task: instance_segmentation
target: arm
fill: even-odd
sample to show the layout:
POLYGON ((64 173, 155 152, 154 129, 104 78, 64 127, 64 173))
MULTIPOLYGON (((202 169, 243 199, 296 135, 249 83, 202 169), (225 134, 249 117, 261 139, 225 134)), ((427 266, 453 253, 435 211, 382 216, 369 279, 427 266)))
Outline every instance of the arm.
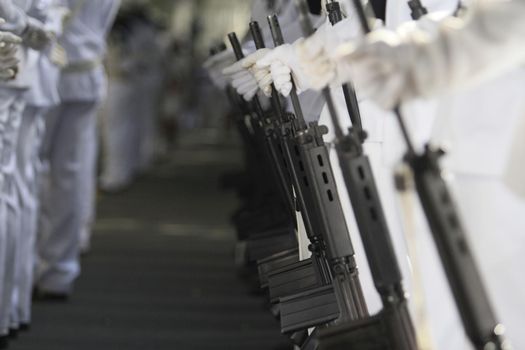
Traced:
POLYGON ((24 11, 14 4, 12 0, 0 0, 0 17, 4 19, 7 22, 0 26, 4 30, 9 31, 14 33, 20 35, 24 32, 27 26, 28 22, 28 18, 24 11))
POLYGON ((395 32, 381 31, 370 34, 361 44, 351 43, 339 47, 333 55, 331 61, 339 79, 343 81, 352 79, 360 91, 369 96, 385 108, 389 108, 402 101, 412 98, 437 94, 446 90, 463 88, 499 75, 515 67, 525 59, 524 41, 525 33, 525 0, 511 0, 509 1, 480 1, 469 17, 464 20, 450 17, 440 21, 434 21, 430 18, 423 19, 410 28, 404 27, 395 32))

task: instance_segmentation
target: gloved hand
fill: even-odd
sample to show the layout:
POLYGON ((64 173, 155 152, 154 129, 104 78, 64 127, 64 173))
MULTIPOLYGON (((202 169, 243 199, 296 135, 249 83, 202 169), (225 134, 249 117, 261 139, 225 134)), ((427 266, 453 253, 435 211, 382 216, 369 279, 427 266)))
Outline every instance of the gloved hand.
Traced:
POLYGON ((286 44, 277 48, 256 64, 261 67, 270 67, 272 75, 272 79, 278 91, 285 96, 288 96, 292 87, 291 81, 292 77, 298 93, 308 89, 321 89, 336 78, 335 64, 331 59, 340 43, 356 36, 359 32, 358 22, 351 18, 347 18, 334 26, 327 22, 318 29, 315 34, 306 39, 299 39, 293 45, 286 44))
POLYGON ((68 62, 68 58, 66 50, 60 45, 56 42, 55 42, 49 47, 48 54, 49 60, 55 65, 60 68, 63 68, 67 66, 68 62))
POLYGON ((225 50, 211 57, 204 63, 203 67, 207 70, 208 74, 214 85, 218 88, 222 90, 228 85, 228 81, 222 73, 223 69, 229 66, 235 62, 235 57, 233 51, 229 50, 225 50))
MULTIPOLYGON (((246 101, 250 101, 255 95, 259 89, 258 80, 264 81, 271 79, 269 69, 256 67, 256 62, 267 55, 270 50, 268 49, 261 49, 248 56, 223 70, 223 74, 231 81, 231 85, 235 88, 238 94, 243 96, 246 101)), ((269 83, 266 89, 262 89, 262 90, 266 96, 271 95, 271 89, 269 83)))
POLYGON ((364 40, 351 42, 341 46, 333 59, 334 67, 333 71, 339 84, 351 80, 361 96, 372 99, 382 107, 388 110, 400 102, 402 95, 411 91, 410 87, 411 83, 409 73, 410 66, 413 62, 415 52, 412 46, 403 42, 401 36, 394 32, 387 30, 376 30, 367 36, 364 40))
POLYGON ((50 45, 55 38, 53 34, 49 31, 45 30, 43 24, 37 20, 30 17, 29 16, 27 26, 22 35, 23 40, 26 45, 31 48, 35 50, 40 51, 44 49, 50 45))
POLYGON ((18 48, 23 39, 9 32, 0 32, 0 80, 5 81, 15 78, 18 71, 18 65, 20 61, 17 57, 18 48))
POLYGON ((270 76, 266 76, 258 75, 258 84, 261 90, 266 92, 271 90, 271 84, 273 83, 277 91, 284 96, 288 96, 292 88, 292 77, 299 93, 309 88, 308 78, 304 76, 302 68, 297 56, 297 47, 304 39, 299 39, 293 44, 284 44, 272 50, 264 57, 256 62, 256 67, 260 70, 265 70, 270 72, 270 76))

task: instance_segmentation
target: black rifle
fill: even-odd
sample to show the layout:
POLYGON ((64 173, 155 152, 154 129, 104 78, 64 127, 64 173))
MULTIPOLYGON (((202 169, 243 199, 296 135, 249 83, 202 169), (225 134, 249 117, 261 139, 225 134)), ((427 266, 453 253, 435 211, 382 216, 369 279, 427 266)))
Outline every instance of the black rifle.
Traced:
MULTIPOLYGON (((303 195, 308 192, 312 197, 311 207, 305 209, 314 213, 311 217, 316 218, 317 227, 312 227, 318 239, 322 239, 321 245, 329 265, 339 313, 336 323, 359 319, 368 315, 366 304, 362 291, 355 261, 353 248, 337 191, 326 145, 322 137, 327 131, 326 127, 320 126, 316 123, 306 124, 293 81, 292 91, 290 96, 295 113, 294 118, 288 139, 288 149, 294 152, 296 162, 300 161, 298 168, 302 170, 302 177, 298 177, 299 182, 303 195)), ((284 44, 284 41, 277 16, 273 15, 268 18, 273 39, 276 47, 284 44)))
MULTIPOLYGON (((304 171, 293 145, 290 141, 293 137, 293 129, 294 116, 285 112, 279 96, 272 83, 272 94, 271 99, 273 107, 278 117, 274 121, 273 135, 279 144, 283 161, 283 164, 289 172, 295 192, 296 196, 297 209, 301 212, 306 231, 311 244, 309 248, 313 252, 315 270, 319 276, 320 283, 327 286, 331 281, 331 275, 323 254, 323 245, 322 238, 319 234, 319 219, 317 214, 310 208, 314 208, 314 200, 309 189, 304 187, 304 171)), ((251 33, 257 49, 261 49, 265 47, 264 39, 259 26, 257 22, 250 22, 251 33)))
MULTIPOLYGON (((479 272, 468 243, 466 235, 453 198, 443 177, 439 162, 440 157, 444 154, 441 150, 435 150, 428 144, 423 152, 416 151, 407 130, 399 105, 393 109, 408 149, 405 160, 411 169, 413 174, 417 191, 437 247, 466 332, 472 343, 477 349, 482 350, 490 349, 501 350, 507 348, 502 336, 503 328, 497 321, 479 272)), ((353 0, 364 33, 372 32, 362 4, 360 0, 353 0)), ((424 11, 416 8, 414 12, 415 18, 424 11)))
MULTIPOLYGON (((266 204, 261 213, 264 214, 269 208, 278 214, 277 219, 284 217, 284 221, 277 221, 275 226, 261 230, 256 226, 256 230, 249 230, 249 234, 244 233, 247 244, 247 257, 250 262, 254 262, 272 255, 288 251, 291 255, 296 254, 297 243, 295 235, 295 222, 292 215, 293 202, 291 189, 285 174, 280 167, 275 167, 276 156, 273 144, 269 142, 265 132, 268 117, 263 109, 260 102, 256 96, 250 104, 238 97, 241 108, 250 120, 251 140, 257 150, 256 159, 258 166, 254 166, 256 173, 251 173, 254 178, 258 179, 255 183, 256 187, 270 183, 270 189, 273 193, 277 192, 277 197, 270 197, 270 205, 266 204)), ((243 58, 242 49, 235 33, 229 33, 229 39, 238 60, 243 58)), ((270 220, 276 215, 269 215, 270 220)))
MULTIPOLYGON (((418 348, 414 328, 409 313, 400 271, 369 159, 364 153, 363 146, 366 136, 362 126, 359 108, 353 87, 349 84, 342 87, 352 125, 347 134, 343 135, 338 117, 332 113, 331 117, 336 133, 335 146, 341 168, 369 264, 376 289, 381 297, 383 309, 375 316, 323 330, 319 335, 322 349, 354 348, 359 349, 383 349, 414 350, 418 348)), ((313 34, 314 30, 310 22, 304 1, 299 0, 295 3, 298 5, 305 37, 313 34)), ((339 2, 329 2, 326 7, 332 26, 342 20, 339 2)), ((325 89, 325 96, 330 94, 329 90, 325 89)))
MULTIPOLYGON (((279 132, 279 126, 276 121, 287 118, 283 114, 279 101, 272 100, 273 113, 263 113, 257 95, 253 101, 254 109, 263 114, 257 123, 261 133, 260 142, 265 144, 271 159, 265 166, 272 169, 275 175, 279 180, 281 191, 286 199, 288 215, 293 219, 295 216, 295 199, 293 194, 291 180, 287 165, 284 161, 283 156, 283 149, 277 136, 279 132)), ((280 246, 277 241, 267 240, 273 247, 273 253, 267 256, 257 255, 257 260, 260 284, 264 288, 269 287, 269 275, 275 271, 283 268, 298 261, 298 252, 297 248, 290 249, 288 245, 280 246)), ((229 33, 229 39, 237 59, 239 60, 244 57, 240 43, 235 33, 229 33)), ((278 315, 278 309, 273 313, 278 315)))
MULTIPOLYGON (((267 165, 270 166, 273 162, 276 166, 271 167, 274 171, 274 177, 279 185, 281 190, 280 192, 284 201, 287 205, 290 215, 293 211, 294 205, 289 176, 278 166, 279 162, 278 152, 273 141, 272 136, 267 128, 272 126, 271 117, 265 113, 257 96, 254 96, 252 103, 253 112, 254 129, 258 131, 259 142, 266 145, 269 157, 267 165)), ((238 61, 244 58, 244 56, 240 43, 235 33, 230 33, 228 36, 236 57, 238 61)))

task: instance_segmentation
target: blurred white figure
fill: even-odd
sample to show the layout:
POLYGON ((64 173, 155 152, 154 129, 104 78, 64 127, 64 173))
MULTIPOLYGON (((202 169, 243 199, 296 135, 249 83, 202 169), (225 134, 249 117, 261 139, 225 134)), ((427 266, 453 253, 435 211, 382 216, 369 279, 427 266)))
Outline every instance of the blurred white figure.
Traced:
POLYGON ((158 133, 159 115, 160 93, 164 79, 165 69, 164 59, 165 51, 164 45, 161 41, 161 35, 160 30, 156 28, 152 20, 146 18, 137 23, 136 36, 133 42, 137 47, 137 52, 141 53, 140 58, 142 61, 143 71, 137 87, 139 90, 139 98, 136 112, 139 114, 140 122, 138 126, 140 134, 136 168, 140 174, 148 170, 155 157, 156 145, 158 133))
POLYGON ((44 161, 48 162, 49 173, 43 185, 41 208, 41 225, 37 243, 39 259, 36 274, 36 286, 43 294, 48 293, 66 296, 71 293, 74 280, 80 274, 79 258, 81 241, 89 239, 94 212, 95 164, 97 146, 96 125, 96 115, 100 104, 106 94, 106 79, 102 62, 106 49, 106 34, 111 26, 119 6, 119 0, 68 0, 67 4, 72 16, 59 42, 67 52, 68 62, 62 73, 59 84, 61 104, 49 118, 47 123, 44 161))
POLYGON ((149 45, 150 32, 144 28, 146 26, 142 6, 133 3, 123 8, 119 14, 111 35, 111 45, 108 63, 110 76, 109 91, 109 97, 106 103, 102 117, 104 148, 103 168, 100 183, 102 189, 110 192, 119 191, 129 186, 137 174, 141 160, 141 150, 144 150, 144 165, 151 154, 152 142, 145 142, 145 136, 151 136, 155 129, 153 121, 155 91, 144 92, 158 81, 157 71, 158 67, 150 67, 150 64, 157 65, 157 61, 149 62, 149 56, 144 52, 149 45))

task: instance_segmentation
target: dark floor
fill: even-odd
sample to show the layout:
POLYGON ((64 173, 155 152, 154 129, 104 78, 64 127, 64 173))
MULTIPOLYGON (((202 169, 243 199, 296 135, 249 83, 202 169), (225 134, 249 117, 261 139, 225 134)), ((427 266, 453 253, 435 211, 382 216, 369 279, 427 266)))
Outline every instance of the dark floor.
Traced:
POLYGON ((234 145, 214 144, 207 133, 200 132, 187 139, 169 163, 157 167, 151 175, 146 176, 124 194, 100 197, 98 219, 91 253, 83 258, 83 272, 71 301, 66 304, 39 304, 34 306, 34 318, 31 331, 22 335, 10 348, 14 350, 149 350, 172 349, 184 350, 217 349, 273 349, 283 342, 277 323, 263 307, 263 299, 249 295, 245 286, 236 277, 232 256, 234 234, 228 224, 228 216, 236 205, 234 196, 217 188, 220 173, 237 168, 239 155, 234 145))

